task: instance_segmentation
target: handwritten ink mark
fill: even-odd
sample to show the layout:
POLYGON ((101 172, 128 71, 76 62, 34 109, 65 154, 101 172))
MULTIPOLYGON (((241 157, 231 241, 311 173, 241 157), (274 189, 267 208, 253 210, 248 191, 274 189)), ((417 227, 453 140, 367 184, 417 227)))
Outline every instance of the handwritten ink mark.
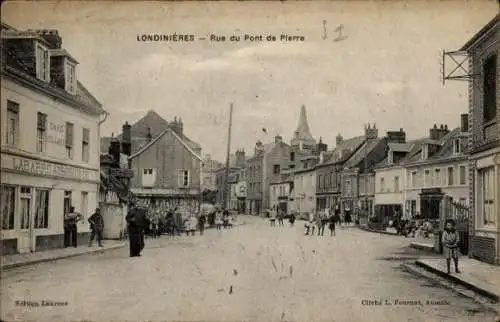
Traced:
POLYGON ((327 31, 326 27, 327 21, 325 20, 323 20, 323 29, 324 31, 323 40, 326 40, 327 38, 327 31))
POLYGON ((335 30, 338 34, 338 36, 333 40, 336 42, 338 42, 347 39, 347 36, 343 36, 342 32, 344 28, 343 24, 341 24, 335 30))

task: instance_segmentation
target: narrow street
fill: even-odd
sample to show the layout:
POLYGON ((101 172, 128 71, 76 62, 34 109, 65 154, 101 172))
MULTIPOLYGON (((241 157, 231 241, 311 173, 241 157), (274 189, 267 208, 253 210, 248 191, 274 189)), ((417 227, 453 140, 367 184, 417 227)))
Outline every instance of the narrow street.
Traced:
POLYGON ((337 230, 337 236, 304 236, 302 220, 293 227, 271 228, 266 220, 245 216, 243 220, 246 224, 227 231, 208 230, 204 236, 167 238, 152 241, 148 240, 142 258, 128 258, 128 249, 122 249, 27 267, 5 272, 2 279, 2 320, 71 321, 180 321, 424 321, 493 321, 495 313, 488 311, 472 300, 413 276, 399 268, 402 261, 418 257, 417 252, 409 249, 404 238, 375 234, 353 228, 337 230), (43 300, 67 302, 67 306, 42 307, 16 307, 15 300, 39 302, 43 300), (393 305, 365 305, 372 300, 387 301, 393 305), (427 305, 426 301, 449 302, 441 305, 427 305), (397 305, 396 300, 408 302, 397 305), (418 301, 423 305, 413 305, 418 301))

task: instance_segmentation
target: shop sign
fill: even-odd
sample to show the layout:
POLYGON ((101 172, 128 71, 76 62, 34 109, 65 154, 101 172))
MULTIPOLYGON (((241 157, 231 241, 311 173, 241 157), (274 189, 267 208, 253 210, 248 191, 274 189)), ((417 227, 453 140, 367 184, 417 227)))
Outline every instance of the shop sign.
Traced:
POLYGON ((30 159, 6 154, 2 154, 1 163, 2 168, 9 169, 34 175, 57 177, 76 180, 87 181, 98 181, 97 171, 93 170, 85 169, 72 166, 45 161, 30 159))
POLYGON ((52 123, 53 122, 48 122, 47 125, 47 130, 46 141, 49 143, 60 145, 65 145, 65 141, 66 129, 65 125, 52 123))

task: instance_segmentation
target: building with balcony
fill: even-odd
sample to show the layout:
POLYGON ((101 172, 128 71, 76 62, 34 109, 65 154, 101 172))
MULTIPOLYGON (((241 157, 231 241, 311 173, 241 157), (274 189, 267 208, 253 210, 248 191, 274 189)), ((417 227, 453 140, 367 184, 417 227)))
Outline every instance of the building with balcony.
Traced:
MULTIPOLYGON (((100 125, 106 116, 101 104, 77 79, 78 61, 63 48, 61 38, 56 30, 34 30, 20 31, 2 23, 1 39, 2 43, 1 118, 1 193, 2 239, 3 253, 21 253, 63 247, 63 218, 72 206, 86 218, 93 213, 98 204, 100 177, 100 158, 99 147, 100 125)), ((88 241, 89 227, 85 219, 78 224, 78 237, 80 244, 88 241)))
POLYGON ((469 224, 470 242, 470 256, 493 264, 500 265, 500 129, 500 93, 499 89, 500 73, 498 68, 500 44, 499 16, 498 14, 459 50, 467 53, 469 60, 469 72, 471 76, 469 80, 469 126, 470 138, 468 148, 470 162, 469 166, 470 170, 469 197, 472 211, 469 224))

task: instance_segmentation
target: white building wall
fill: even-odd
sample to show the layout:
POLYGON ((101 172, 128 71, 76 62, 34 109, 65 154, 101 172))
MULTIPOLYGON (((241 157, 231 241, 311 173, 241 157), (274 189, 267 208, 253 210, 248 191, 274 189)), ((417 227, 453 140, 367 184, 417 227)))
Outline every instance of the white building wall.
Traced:
POLYGON ((399 204, 403 205, 404 203, 405 180, 404 169, 400 167, 395 167, 393 168, 377 169, 375 176, 375 205, 382 205, 399 204), (395 177, 398 177, 398 187, 395 186, 395 177), (384 183, 382 188, 382 178, 384 183))
POLYGON ((34 251, 36 236, 63 234, 63 217, 64 191, 72 191, 71 202, 75 209, 86 216, 85 221, 80 223, 78 228, 79 232, 88 232, 89 228, 86 220, 93 212, 98 205, 98 198, 100 157, 99 153, 100 147, 98 127, 99 116, 90 116, 71 106, 67 106, 58 100, 17 84, 4 77, 1 81, 1 108, 0 112, 1 144, 1 181, 3 185, 9 185, 15 188, 15 212, 14 229, 2 229, 2 239, 18 238, 18 252, 34 251), (36 189, 49 189, 49 197, 48 228, 34 229, 33 224, 35 208, 35 193, 36 189), (19 104, 19 121, 17 141, 14 146, 6 146, 7 116, 7 105, 9 100, 19 104), (32 187, 31 212, 30 222, 33 229, 20 230, 20 186, 32 187), (37 115, 38 111, 47 115, 47 138, 44 152, 37 152, 37 115), (66 121, 74 124, 73 139, 73 158, 66 157, 65 134, 66 121), (89 162, 82 161, 82 129, 86 127, 89 131, 89 162), (86 207, 82 210, 82 191, 88 194, 86 207))

